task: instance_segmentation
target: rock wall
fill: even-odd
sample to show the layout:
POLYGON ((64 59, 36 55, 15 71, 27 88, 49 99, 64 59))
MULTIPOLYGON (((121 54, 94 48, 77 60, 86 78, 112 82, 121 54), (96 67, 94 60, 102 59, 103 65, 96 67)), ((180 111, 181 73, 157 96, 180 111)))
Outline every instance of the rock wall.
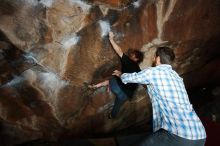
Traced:
POLYGON ((177 0, 106 0, 83 0, 18 0, 14 1, 6 0, 1 0, 0 7, 0 85, 0 137, 1 145, 8 145, 36 139, 56 140, 68 137, 97 137, 105 135, 118 133, 122 131, 130 132, 147 131, 150 127, 148 123, 151 115, 151 109, 150 102, 141 85, 134 99, 123 106, 117 120, 108 120, 105 115, 112 105, 115 97, 103 87, 93 92, 86 88, 85 83, 96 83, 110 78, 112 71, 120 68, 119 58, 113 50, 108 39, 108 31, 113 31, 116 35, 115 39, 125 52, 130 48, 137 48, 145 53, 145 58, 141 68, 151 65, 151 61, 156 47, 165 45, 173 47, 177 58, 174 65, 176 70, 184 77, 187 89, 208 84, 219 84, 220 62, 219 58, 220 22, 220 2, 215 0, 208 1, 204 0, 193 0, 189 1, 177 0))

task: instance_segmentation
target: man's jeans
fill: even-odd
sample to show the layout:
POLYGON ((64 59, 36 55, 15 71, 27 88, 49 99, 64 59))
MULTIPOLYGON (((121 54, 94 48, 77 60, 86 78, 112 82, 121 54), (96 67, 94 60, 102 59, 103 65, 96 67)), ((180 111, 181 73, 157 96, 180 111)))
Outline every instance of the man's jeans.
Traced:
POLYGON ((160 130, 156 132, 149 136, 138 145, 139 146, 204 146, 205 144, 205 139, 197 140, 191 140, 185 139, 170 133, 168 131, 161 129, 160 130))
POLYGON ((113 108, 111 114, 112 118, 115 118, 118 113, 120 110, 120 108, 127 99, 128 99, 126 94, 124 92, 119 85, 117 80, 115 76, 114 76, 110 79, 109 84, 110 82, 110 88, 111 90, 115 95, 116 96, 113 108))

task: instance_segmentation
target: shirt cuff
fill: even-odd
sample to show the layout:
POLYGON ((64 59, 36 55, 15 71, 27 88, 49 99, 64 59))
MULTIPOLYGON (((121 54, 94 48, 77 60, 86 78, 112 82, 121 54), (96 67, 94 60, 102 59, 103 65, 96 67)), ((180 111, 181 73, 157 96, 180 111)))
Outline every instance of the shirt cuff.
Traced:
POLYGON ((123 73, 120 78, 121 78, 121 81, 125 84, 127 84, 126 80, 125 82, 126 76, 125 78, 125 73, 123 73))

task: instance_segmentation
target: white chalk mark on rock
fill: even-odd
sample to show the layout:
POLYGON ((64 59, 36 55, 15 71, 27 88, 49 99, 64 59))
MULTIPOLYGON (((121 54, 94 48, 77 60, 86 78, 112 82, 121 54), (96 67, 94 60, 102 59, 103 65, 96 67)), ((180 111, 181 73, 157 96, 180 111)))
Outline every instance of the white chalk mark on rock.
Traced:
POLYGON ((164 13, 166 14, 163 14, 165 5, 164 3, 166 2, 163 0, 159 0, 156 5, 157 7, 157 23, 158 35, 158 39, 160 40, 162 39, 163 27, 166 21, 167 22, 169 18, 169 17, 173 10, 176 3, 176 0, 170 0, 169 5, 166 12, 164 13))
POLYGON ((107 21, 100 20, 99 23, 101 30, 101 36, 103 37, 107 36, 111 29, 110 26, 109 22, 107 21))

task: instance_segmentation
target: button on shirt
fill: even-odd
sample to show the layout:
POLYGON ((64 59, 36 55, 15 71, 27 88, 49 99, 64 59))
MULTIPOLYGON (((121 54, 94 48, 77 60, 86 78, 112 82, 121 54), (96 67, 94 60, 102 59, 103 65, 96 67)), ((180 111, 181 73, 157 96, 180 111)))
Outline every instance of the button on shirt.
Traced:
POLYGON ((192 140, 197 140, 206 138, 206 133, 204 128, 200 120, 191 105, 184 85, 183 80, 172 68, 170 65, 162 64, 155 67, 146 68, 140 72, 136 73, 129 73, 131 74, 126 73, 122 74, 121 78, 123 83, 134 83, 147 84, 147 89, 152 103, 153 113, 153 130, 154 132, 162 128, 180 137, 192 140))

